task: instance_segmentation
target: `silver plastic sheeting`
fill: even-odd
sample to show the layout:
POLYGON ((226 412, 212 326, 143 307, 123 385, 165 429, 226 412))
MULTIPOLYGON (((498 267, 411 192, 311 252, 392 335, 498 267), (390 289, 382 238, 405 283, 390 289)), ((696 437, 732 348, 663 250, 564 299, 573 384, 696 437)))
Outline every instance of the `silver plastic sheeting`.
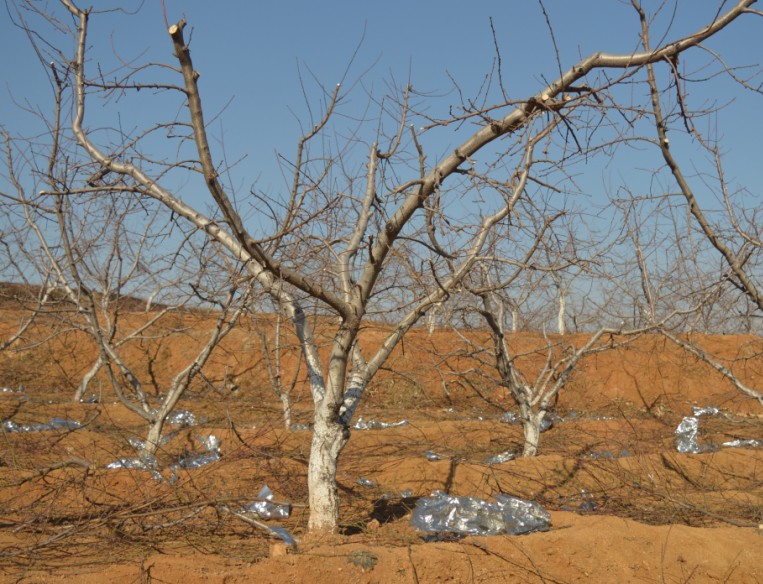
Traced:
POLYGON ((167 423, 174 426, 178 426, 182 428, 192 426, 197 424, 197 418, 192 412, 185 410, 181 410, 172 413, 167 418, 167 423))
POLYGON ((371 430, 392 428, 404 426, 409 424, 409 420, 403 420, 393 423, 387 423, 372 419, 365 421, 362 417, 358 419, 353 428, 357 430, 371 430))
POLYGON ((106 468, 111 469, 125 468, 126 469, 155 470, 158 466, 156 458, 152 455, 145 455, 139 458, 127 459, 128 458, 119 459, 106 465, 106 468))
POLYGON ((171 465, 170 469, 187 469, 198 468, 217 461, 221 459, 222 455, 220 451, 220 439, 214 435, 208 435, 210 436, 198 438, 207 452, 201 454, 189 453, 181 456, 171 465))
POLYGON ((498 505, 502 510, 507 526, 506 533, 516 535, 537 531, 547 531, 550 529, 551 519, 550 514, 538 504, 534 502, 525 500, 505 494, 499 494, 495 498, 498 505))
POLYGON ((555 423, 564 421, 563 419, 557 416, 550 414, 546 414, 541 422, 540 427, 540 432, 544 432, 552 428, 555 423))
MULTIPOLYGON (((291 510, 290 505, 286 504, 278 504, 273 502, 274 495, 266 483, 261 490, 257 497, 259 500, 251 504, 245 511, 252 512, 264 519, 277 518, 289 518, 291 510)), ((280 537, 289 545, 294 545, 293 537, 290 544, 283 536, 275 533, 280 537)), ((268 527, 272 530, 281 529, 281 528, 268 527)), ((290 539, 291 537, 286 530, 283 530, 290 539)))
POLYGON ((725 443, 721 444, 725 447, 737 448, 738 447, 763 447, 763 442, 757 440, 751 439, 736 439, 732 441, 723 442, 725 443))
POLYGON ((360 477, 357 481, 356 481, 358 485, 371 488, 377 487, 380 485, 379 484, 372 480, 365 478, 360 477))
POLYGON ((432 462, 442 460, 443 456, 439 454, 432 451, 425 451, 425 456, 428 461, 432 462))
POLYGON ((174 469, 187 469, 198 468, 217 461, 221 459, 222 455, 219 451, 213 451, 205 454, 189 454, 181 457, 170 467, 174 469))
POLYGON ((122 468, 127 469, 145 470, 151 472, 154 479, 160 481, 164 479, 158 471, 158 459, 153 455, 144 453, 145 443, 136 437, 128 438, 129 445, 141 455, 135 458, 122 458, 106 465, 106 469, 118 469, 122 468))
POLYGON ((676 448, 678 452, 695 454, 717 450, 717 448, 711 445, 707 445, 699 446, 698 441, 698 437, 699 421, 698 417, 692 416, 690 417, 684 417, 675 432, 676 448))
POLYGON ((710 407, 700 407, 694 406, 692 409, 692 416, 697 417, 704 415, 720 415, 720 410, 716 407, 708 406, 710 407))
POLYGON ((129 445, 135 450, 139 452, 143 450, 145 445, 144 441, 141 440, 135 437, 130 437, 128 440, 129 445))
POLYGON ((563 419, 567 421, 574 420, 603 421, 612 421, 620 419, 614 416, 598 415, 588 415, 575 411, 568 411, 563 419))
POLYGON ((547 531, 550 527, 550 515, 536 503, 503 494, 496 495, 494 504, 477 498, 451 496, 438 491, 429 497, 419 499, 414 509, 411 524, 418 530, 433 533, 451 533, 461 535, 484 536, 503 534, 517 535, 535 531, 547 531))
POLYGON ((131 437, 127 441, 133 449, 141 455, 139 457, 130 459, 124 458, 116 461, 107 465, 106 468, 114 469, 119 468, 136 469, 149 470, 153 471, 158 468, 158 462, 155 456, 144 452, 145 446, 145 442, 135 437, 131 437))
POLYGON ((605 450, 599 451, 593 451, 584 455, 584 457, 591 459, 606 459, 610 460, 612 459, 630 457, 631 455, 630 451, 626 448, 624 448, 618 453, 614 453, 610 451, 605 450))
MULTIPOLYGON (((695 454, 718 451, 719 446, 712 444, 698 445, 699 416, 707 415, 718 416, 722 415, 728 418, 732 417, 728 414, 723 414, 717 407, 693 407, 693 416, 684 417, 675 432, 676 447, 679 452, 695 454)), ((758 447, 763 446, 763 442, 751 439, 737 439, 722 443, 722 447, 758 447)))
POLYGON ((211 434, 205 437, 199 437, 199 439, 207 451, 219 451, 221 446, 221 440, 216 436, 211 434))
POLYGON ((289 531, 282 527, 276 526, 267 526, 267 529, 274 535, 282 540, 287 545, 291 547, 296 546, 296 541, 290 533, 289 531))
POLYGON ((616 458, 612 452, 608 451, 596 451, 588 453, 584 456, 587 458, 598 460, 602 459, 606 460, 610 460, 616 458))
POLYGON ((500 422, 511 424, 519 424, 520 420, 519 416, 513 412, 507 411, 499 418, 500 422))
POLYGON ((585 512, 593 512, 597 510, 597 505, 595 500, 592 495, 585 490, 581 490, 581 495, 582 501, 578 507, 580 511, 585 512))
POLYGON ((75 420, 64 419, 60 418, 52 418, 50 422, 43 424, 27 424, 25 425, 17 424, 11 420, 5 420, 2 424, 3 429, 8 432, 33 432, 55 430, 64 430, 69 431, 76 430, 82 427, 81 423, 75 420))
MULTIPOLYGON (((128 439, 129 445, 137 452, 142 452, 145 448, 145 442, 137 437, 132 437, 128 439)), ((176 435, 175 433, 170 433, 160 438, 159 443, 160 446, 163 446, 169 443, 176 435)))
POLYGON ((485 462, 487 464, 499 464, 504 463, 510 461, 514 459, 516 455, 515 453, 507 450, 501 453, 492 456, 486 459, 485 462))
MULTIPOLYGON (((195 453, 186 453, 175 460, 169 467, 172 472, 168 482, 174 483, 177 478, 175 474, 175 470, 197 468, 219 460, 222 456, 220 452, 220 439, 213 435, 198 438, 207 452, 199 454, 195 453)), ((141 455, 135 458, 127 458, 119 459, 107 465, 106 468, 111 469, 125 468, 151 471, 156 480, 163 480, 163 476, 158 472, 159 464, 155 456, 143 453, 145 446, 144 441, 134 437, 128 440, 129 444, 141 455)), ((160 441, 165 444, 170 436, 166 436, 160 441)))
POLYGON ((144 470, 150 472, 153 478, 158 481, 162 481, 163 479, 161 473, 157 470, 158 464, 155 457, 151 455, 143 455, 142 457, 130 459, 119 459, 105 466, 108 469, 131 469, 144 470))
MULTIPOLYGON (((540 432, 544 432, 552 428, 555 423, 563 421, 563 419, 550 413, 546 413, 540 425, 540 432)), ((500 422, 511 424, 520 424, 521 420, 520 416, 510 411, 506 411, 499 419, 500 422)))
POLYGON ((413 497, 413 493, 412 489, 408 488, 399 493, 394 493, 388 492, 383 494, 381 499, 384 500, 407 499, 413 497))

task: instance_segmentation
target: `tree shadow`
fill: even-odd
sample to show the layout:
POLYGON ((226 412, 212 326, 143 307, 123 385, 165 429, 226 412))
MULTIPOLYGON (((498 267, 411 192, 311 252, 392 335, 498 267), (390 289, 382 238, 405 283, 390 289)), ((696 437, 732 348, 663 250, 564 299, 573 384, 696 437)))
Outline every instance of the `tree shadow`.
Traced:
MULTIPOLYGON (((411 513, 421 496, 407 496, 393 497, 385 496, 374 501, 373 506, 368 518, 369 522, 376 520, 380 525, 384 525, 400 519, 411 513)), ((365 531, 365 525, 356 524, 344 525, 340 532, 344 535, 356 535, 365 531)))

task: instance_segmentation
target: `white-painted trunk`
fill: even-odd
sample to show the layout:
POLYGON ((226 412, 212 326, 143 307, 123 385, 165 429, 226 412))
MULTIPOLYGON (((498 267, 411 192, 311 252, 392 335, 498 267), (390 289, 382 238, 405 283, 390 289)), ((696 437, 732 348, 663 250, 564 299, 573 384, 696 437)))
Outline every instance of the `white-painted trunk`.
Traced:
POLYGON ((141 455, 155 456, 159 446, 161 444, 162 432, 164 423, 166 416, 157 416, 157 420, 150 423, 149 428, 141 455))
POLYGON ((346 426, 350 425, 360 401, 363 396, 366 385, 365 378, 362 373, 354 373, 350 377, 347 389, 344 395, 344 399, 340 411, 340 419, 346 426))
POLYGON ((565 320, 566 304, 566 296, 563 290, 560 287, 559 292, 559 303, 558 320, 558 324, 557 328, 560 335, 564 335, 566 332, 565 320))
POLYGON ((542 410, 538 412, 533 412, 528 409, 521 408, 521 415, 524 437, 524 442, 522 454, 523 457, 531 457, 536 455, 538 450, 541 432, 540 428, 546 412, 542 410))
POLYGON ((427 314, 427 321, 428 335, 430 336, 433 334, 436 327, 437 319, 437 314, 440 304, 432 306, 427 314))
POLYGON ((289 392, 280 391, 279 395, 282 405, 283 417, 284 425, 287 430, 291 428, 292 424, 292 409, 289 392))
POLYGON ((336 479, 337 465, 339 455, 349 439, 349 430, 336 420, 336 415, 322 404, 316 411, 308 469, 309 515, 308 528, 310 532, 337 532, 339 517, 339 499, 336 479))
POLYGON ((512 333, 517 333, 519 329, 519 311, 518 307, 511 307, 511 327, 512 333))

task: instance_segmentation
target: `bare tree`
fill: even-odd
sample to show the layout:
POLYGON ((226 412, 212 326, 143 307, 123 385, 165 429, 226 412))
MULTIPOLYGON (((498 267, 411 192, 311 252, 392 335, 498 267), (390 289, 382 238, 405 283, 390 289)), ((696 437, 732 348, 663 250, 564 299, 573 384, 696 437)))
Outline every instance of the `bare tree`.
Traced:
MULTIPOLYGON (((55 283, 52 279, 50 269, 38 261, 25 244, 28 235, 23 209, 12 192, 8 193, 0 191, 0 269, 0 302, 18 309, 19 320, 16 328, 7 338, 0 340, 0 351, 10 350, 19 351, 30 343, 27 333, 37 318, 47 306, 55 302, 54 293, 55 283), (40 279, 32 280, 31 275, 40 279)), ((5 169, 0 175, 6 183, 13 186, 17 182, 13 172, 15 153, 10 135, 3 134, 4 165, 5 169)))
MULTIPOLYGON (((339 504, 336 476, 337 461, 350 436, 351 421, 368 384, 403 336, 427 311, 457 291, 480 258, 495 227, 512 219, 518 200, 537 195, 527 190, 528 183, 545 189, 547 173, 557 172, 570 157, 594 155, 592 140, 597 116, 628 111, 609 97, 612 89, 641 73, 647 64, 671 60, 708 39, 745 13, 754 0, 741 0, 695 34, 670 40, 657 49, 625 54, 595 53, 573 65, 533 95, 516 101, 505 95, 491 106, 486 94, 441 118, 417 112, 421 97, 408 85, 377 101, 379 111, 370 140, 362 121, 349 131, 351 137, 332 150, 334 141, 319 141, 326 133, 341 139, 333 117, 345 98, 341 84, 332 90, 318 89, 322 109, 298 141, 295 155, 286 165, 292 177, 290 191, 280 198, 254 192, 254 205, 223 184, 227 168, 216 163, 208 137, 199 85, 184 32, 185 20, 168 27, 177 65, 130 68, 122 78, 105 78, 92 63, 99 50, 87 41, 91 18, 96 23, 97 12, 81 9, 71 0, 60 0, 75 22, 73 54, 37 47, 55 62, 52 70, 71 97, 70 137, 79 146, 76 155, 98 175, 107 175, 120 196, 135 195, 158 202, 230 255, 280 307, 299 339, 314 401, 313 436, 308 473, 310 530, 332 531, 338 528, 339 504), (146 87, 173 93, 187 109, 188 118, 152 121, 114 142, 86 125, 86 106, 94 97, 136 93, 146 87), (432 161, 422 136, 467 123, 476 124, 446 156, 432 161), (377 346, 361 345, 364 320, 383 311, 395 316, 389 335, 377 346), (208 215, 173 188, 179 176, 207 193, 213 209, 208 215), (164 156, 152 156, 149 138, 160 131, 178 140, 178 157, 166 164, 164 156), (310 310, 333 323, 325 362, 320 357, 315 331, 306 314, 310 310), (414 280, 412 266, 419 272, 419 289, 389 283, 414 280), (182 82, 172 80, 179 72, 182 82)), ((85 180, 76 185, 51 185, 44 194, 53 198, 93 192, 85 180)), ((220 335, 234 323, 232 317, 219 322, 220 335)))
POLYGON ((522 456, 535 456, 538 450, 541 432, 553 424, 553 420, 549 415, 555 407, 559 395, 584 358, 588 356, 621 347, 647 332, 659 329, 665 322, 655 323, 636 329, 626 329, 622 327, 602 327, 589 337, 587 341, 579 346, 559 335, 552 338, 544 334, 544 342, 534 349, 526 352, 512 351, 505 327, 506 313, 505 299, 499 292, 481 292, 482 307, 479 311, 487 324, 493 341, 493 354, 501 385, 507 388, 519 410, 518 420, 523 426, 524 441, 522 456))
MULTIPOLYGON (((153 458, 162 442, 162 432, 167 419, 224 336, 233 328, 242 312, 248 307, 248 294, 236 279, 215 274, 215 286, 228 287, 221 291, 204 290, 203 280, 210 263, 209 253, 199 249, 188 250, 195 266, 194 275, 184 270, 177 258, 179 250, 172 254, 170 263, 148 255, 148 251, 166 253, 167 236, 157 213, 149 214, 144 232, 133 236, 136 226, 136 209, 145 215, 145 207, 135 198, 114 200, 105 192, 87 197, 90 201, 78 201, 78 195, 28 198, 18 182, 17 195, 25 214, 28 233, 34 237, 25 242, 24 248, 37 247, 38 261, 52 273, 50 287, 62 297, 64 309, 58 308, 56 315, 68 328, 85 332, 94 345, 97 356, 92 366, 83 376, 74 398, 81 400, 90 384, 102 368, 115 394, 124 405, 146 421, 148 428, 140 455, 153 458), (154 397, 159 397, 158 403, 151 399, 142 376, 123 354, 126 345, 139 341, 177 335, 179 330, 165 327, 165 317, 194 302, 198 308, 211 300, 217 303, 219 317, 198 352, 189 351, 188 363, 177 371, 167 387, 154 387, 154 397), (151 301, 157 297, 166 303, 151 311, 151 301), (129 294, 128 290, 134 293, 147 292, 145 301, 129 294), (172 267, 172 274, 162 272, 159 262, 172 267), (41 227, 47 221, 56 227, 41 227), (139 308, 138 319, 130 318, 139 308), (201 271, 197 262, 208 265, 201 271), (149 263, 153 268, 146 274, 149 263), (49 207, 45 200, 53 200, 49 207)), ((59 184, 65 184, 63 177, 57 175, 59 184)), ((181 242, 187 249, 189 240, 181 242)))
POLYGON ((491 343, 489 348, 483 345, 480 336, 458 331, 464 343, 467 354, 481 364, 475 372, 487 380, 494 378, 490 370, 497 372, 499 385, 506 389, 518 409, 517 421, 522 424, 524 437, 522 456, 536 456, 539 447, 541 432, 553 425, 553 413, 561 392, 586 356, 620 347, 659 325, 651 321, 639 328, 626 328, 622 315, 609 314, 611 324, 599 326, 585 342, 577 342, 565 335, 566 301, 571 281, 582 274, 594 279, 593 288, 601 287, 598 279, 610 279, 599 269, 593 272, 589 269, 610 251, 611 244, 605 234, 600 234, 591 241, 584 241, 586 230, 579 214, 558 210, 550 216, 548 207, 531 221, 529 217, 540 210, 537 205, 524 205, 523 214, 531 228, 524 238, 517 239, 517 226, 511 231, 515 234, 498 232, 490 254, 483 257, 479 269, 473 271, 466 283, 466 288, 477 301, 463 310, 478 314, 487 327, 491 343), (521 349, 512 341, 516 302, 513 298, 527 294, 521 290, 522 277, 527 272, 542 274, 548 290, 556 290, 556 297, 545 305, 546 319, 541 319, 540 332, 535 346, 521 349), (546 323, 556 323, 558 334, 548 335, 546 323), (512 258, 511 251, 522 256, 512 258))
MULTIPOLYGON (((59 330, 85 332, 96 356, 91 367, 84 373, 73 398, 81 400, 94 378, 102 371, 117 397, 125 406, 145 420, 148 428, 140 455, 153 457, 161 443, 165 422, 224 336, 233 328, 242 312, 248 308, 249 284, 241 285, 240 265, 231 264, 224 255, 224 266, 216 266, 217 247, 193 231, 183 232, 175 223, 166 208, 125 192, 119 178, 112 182, 103 174, 94 173, 87 163, 73 166, 61 152, 68 152, 61 117, 65 81, 54 75, 54 101, 56 105, 46 157, 29 157, 6 141, 6 181, 13 190, 3 193, 3 209, 13 213, 18 237, 5 239, 9 263, 16 266, 16 276, 26 280, 36 277, 43 285, 25 285, 24 290, 39 290, 37 305, 31 307, 31 315, 56 319, 59 330), (165 325, 167 315, 191 306, 198 309, 211 302, 220 314, 208 337, 196 354, 189 350, 189 362, 180 368, 166 387, 153 388, 159 403, 153 402, 140 372, 125 356, 126 345, 179 333, 175 327, 165 325), (19 177, 20 169, 27 169, 34 179, 27 187, 19 177), (86 174, 84 187, 78 186, 78 175, 86 174)), ((21 337, 33 319, 27 319, 9 343, 21 337)), ((150 376, 154 386, 161 382, 150 376)))
MULTIPOLYGON (((675 78, 674 88, 677 93, 681 112, 670 115, 670 120, 664 115, 653 63, 647 66, 652 109, 660 152, 701 232, 724 259, 730 268, 729 276, 734 284, 756 304, 759 310, 763 310, 763 296, 754 277, 763 251, 762 233, 758 217, 760 208, 738 208, 737 200, 744 204, 745 196, 734 197, 730 192, 724 175, 721 152, 717 143, 713 143, 699 132, 687 108, 688 99, 683 93, 681 74, 674 61, 666 60, 670 75, 675 78), (673 153, 668 135, 671 121, 682 123, 690 134, 710 153, 715 164, 715 189, 719 194, 726 211, 725 219, 727 229, 722 225, 714 224, 703 210, 676 157, 673 153)), ((633 4, 642 21, 642 40, 645 50, 650 51, 650 37, 647 15, 635 0, 633 4)), ((761 12, 748 9, 750 13, 763 16, 761 12)), ((760 89, 750 88, 760 93, 760 89)))
MULTIPOLYGON (((707 282, 708 286, 714 285, 719 291, 724 284, 729 283, 747 297, 759 311, 763 311, 763 294, 756 278, 763 255, 763 239, 759 219, 760 207, 752 197, 752 206, 744 206, 751 200, 744 191, 733 197, 724 174, 721 151, 718 144, 700 133, 688 104, 689 100, 682 86, 683 78, 676 59, 667 59, 665 63, 677 97, 677 110, 665 115, 655 69, 655 63, 649 63, 646 68, 651 101, 651 111, 657 136, 656 144, 700 232, 724 260, 728 268, 718 282, 707 282), (715 167, 714 184, 710 187, 716 191, 725 211, 719 222, 713 222, 703 209, 673 150, 668 135, 672 124, 680 123, 689 135, 694 137, 711 156, 715 167)), ((731 369, 725 366, 694 343, 682 339, 668 331, 662 331, 665 336, 680 347, 709 364, 729 380, 740 392, 758 400, 763 406, 763 394, 748 387, 738 379, 731 369)), ((637 0, 631 0, 641 22, 641 41, 645 50, 649 52, 651 43, 648 16, 637 0)), ((739 77, 718 58, 723 67, 732 78, 746 89, 761 93, 760 87, 755 88, 739 77)), ((747 12, 760 17, 763 13, 747 8, 747 12)))

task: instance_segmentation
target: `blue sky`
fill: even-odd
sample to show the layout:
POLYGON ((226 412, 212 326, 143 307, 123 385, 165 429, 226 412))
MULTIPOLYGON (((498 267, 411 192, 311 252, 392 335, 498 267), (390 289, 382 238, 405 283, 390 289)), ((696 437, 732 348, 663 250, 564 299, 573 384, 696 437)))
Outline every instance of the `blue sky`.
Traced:
MULTIPOLYGON (((494 62, 495 51, 490 22, 492 16, 502 57, 502 76, 512 98, 526 98, 559 72, 541 3, 533 1, 477 1, 468 5, 449 0, 368 2, 363 1, 281 2, 165 0, 169 23, 187 17, 195 68, 201 72, 201 86, 212 137, 224 145, 228 159, 246 158, 236 172, 237 188, 248 189, 255 180, 264 190, 278 190, 284 186, 277 168, 276 150, 290 157, 307 113, 299 81, 298 66, 314 104, 317 86, 311 75, 330 88, 344 75, 354 51, 358 49, 346 79, 360 82, 348 97, 348 111, 365 106, 367 93, 382 94, 390 77, 403 85, 409 78, 415 89, 432 94, 432 105, 442 111, 459 100, 448 76, 456 79, 467 97, 476 92, 494 62)), ((593 51, 631 52, 638 44, 638 22, 628 2, 613 0, 544 0, 543 5, 552 24, 563 69, 593 51)), ((121 62, 173 62, 160 1, 116 2, 91 1, 99 11, 116 5, 137 13, 96 13, 91 19, 91 41, 105 70, 121 62)), ((27 103, 44 109, 49 102, 46 75, 24 36, 4 10, 0 19, 0 50, 7 58, 0 73, 0 123, 10 132, 30 133, 37 122, 12 103, 27 103)), ((720 114, 719 122, 730 157, 731 176, 752 187, 759 179, 759 137, 762 116, 750 114, 755 97, 734 91, 736 104, 720 114)), ((676 6, 669 1, 655 23, 653 43, 698 29, 718 10, 719 1, 682 0, 676 6)), ((732 26, 709 44, 736 64, 758 64, 763 56, 763 36, 753 29, 761 20, 752 16, 732 26)), ((124 127, 140 127, 152 102, 144 98, 139 103, 124 99, 102 121, 113 124, 115 109, 124 127)), ((729 84, 710 86, 711 95, 692 95, 697 101, 730 98, 729 84)), ((89 121, 98 123, 101 110, 91 104, 89 121)), ((451 147, 447 131, 439 136, 443 145, 437 155, 451 147)), ((53 1, 49 4, 66 23, 71 23, 53 1)), ((652 13, 662 2, 643 2, 652 13)))

